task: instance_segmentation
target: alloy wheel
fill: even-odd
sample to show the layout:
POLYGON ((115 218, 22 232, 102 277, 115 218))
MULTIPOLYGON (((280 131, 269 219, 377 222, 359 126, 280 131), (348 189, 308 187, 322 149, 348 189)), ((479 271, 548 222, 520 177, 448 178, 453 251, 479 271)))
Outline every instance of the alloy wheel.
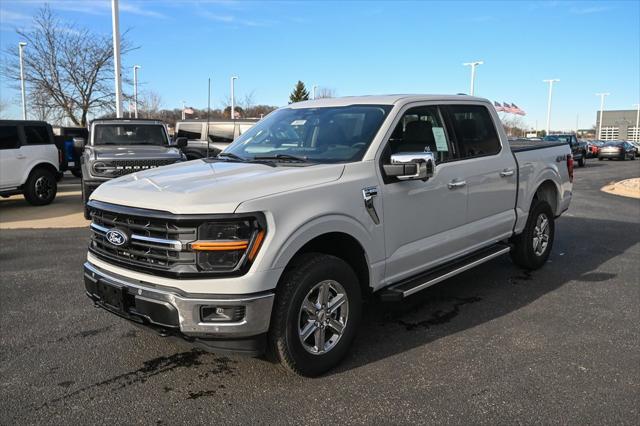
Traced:
POLYGON ((316 355, 322 355, 334 348, 344 333, 348 321, 349 311, 349 302, 347 294, 343 286, 335 280, 327 280, 319 283, 312 288, 304 298, 299 311, 298 322, 298 335, 303 346, 307 352, 316 355))
POLYGON ((547 248, 550 236, 549 219, 545 213, 541 213, 536 220, 536 224, 533 231, 533 236, 532 243, 534 252, 536 256, 542 256, 545 252, 547 248))

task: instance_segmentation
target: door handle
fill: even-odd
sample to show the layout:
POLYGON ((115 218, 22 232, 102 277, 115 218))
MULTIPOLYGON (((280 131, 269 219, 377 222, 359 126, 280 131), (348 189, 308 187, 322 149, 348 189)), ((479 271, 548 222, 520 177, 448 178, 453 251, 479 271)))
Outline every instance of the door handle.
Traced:
POLYGON ((513 169, 504 169, 504 170, 500 172, 500 176, 503 177, 508 177, 514 175, 514 173, 515 173, 513 169))
POLYGON ((459 188, 466 186, 466 181, 454 180, 448 183, 448 188, 451 190, 459 188))
POLYGON ((21 154, 16 154, 16 159, 25 159, 26 157, 25 155, 21 154))

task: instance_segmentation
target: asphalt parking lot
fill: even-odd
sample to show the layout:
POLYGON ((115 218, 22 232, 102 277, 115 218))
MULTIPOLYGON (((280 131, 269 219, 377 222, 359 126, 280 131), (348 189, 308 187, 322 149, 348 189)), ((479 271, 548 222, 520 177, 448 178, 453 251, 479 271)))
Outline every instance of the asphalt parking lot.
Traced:
POLYGON ((3 229, 0 234, 0 424, 138 423, 143 424, 208 423, 392 423, 503 424, 508 423, 639 424, 640 412, 640 200, 602 193, 599 189, 610 182, 640 176, 640 162, 601 162, 590 160, 586 168, 576 170, 574 198, 570 210, 557 223, 555 244, 549 263, 533 274, 519 270, 505 256, 433 287, 400 305, 368 304, 363 326, 348 358, 339 368, 318 379, 305 379, 291 375, 265 360, 205 353, 149 333, 92 306, 84 292, 81 269, 89 232, 84 228, 56 229, 3 229))

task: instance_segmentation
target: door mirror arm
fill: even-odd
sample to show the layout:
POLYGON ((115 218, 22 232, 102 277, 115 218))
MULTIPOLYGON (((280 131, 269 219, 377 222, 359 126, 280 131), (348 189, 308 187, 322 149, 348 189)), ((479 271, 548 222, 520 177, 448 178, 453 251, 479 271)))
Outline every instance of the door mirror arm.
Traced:
POLYGON ((407 152, 392 154, 390 160, 390 164, 383 164, 383 169, 386 175, 400 180, 419 180, 426 181, 435 174, 435 157, 433 152, 427 151, 425 152, 407 152))

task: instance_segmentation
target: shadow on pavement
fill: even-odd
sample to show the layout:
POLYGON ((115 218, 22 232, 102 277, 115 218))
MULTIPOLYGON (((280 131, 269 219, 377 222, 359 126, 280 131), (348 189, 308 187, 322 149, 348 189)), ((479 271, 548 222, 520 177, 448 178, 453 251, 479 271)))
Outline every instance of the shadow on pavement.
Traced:
POLYGON ((640 236, 640 224, 575 217, 563 217, 558 222, 554 246, 549 262, 537 271, 525 271, 512 264, 507 255, 438 284, 401 302, 392 304, 373 301, 366 306, 359 334, 346 361, 328 375, 360 367, 415 348, 493 320, 516 311, 573 280, 596 283, 614 278, 617 274, 594 272, 598 267, 637 243, 638 239, 620 239, 618 235, 632 233, 640 236))

